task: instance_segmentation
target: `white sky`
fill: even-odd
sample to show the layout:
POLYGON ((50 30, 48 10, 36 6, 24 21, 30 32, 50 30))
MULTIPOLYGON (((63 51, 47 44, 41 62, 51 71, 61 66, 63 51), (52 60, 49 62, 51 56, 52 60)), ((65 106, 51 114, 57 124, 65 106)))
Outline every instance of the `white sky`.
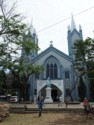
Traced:
POLYGON ((78 30, 79 24, 81 24, 83 32, 83 38, 85 39, 88 37, 94 38, 94 0, 17 0, 19 1, 18 4, 19 6, 17 7, 20 13, 22 13, 26 18, 26 22, 30 24, 32 18, 33 20, 33 25, 36 29, 39 41, 39 46, 41 50, 42 51, 49 47, 50 42, 52 39, 53 43, 53 46, 67 54, 68 53, 67 46, 67 26, 71 24, 71 18, 70 19, 66 19, 67 18, 71 17, 71 13, 74 15, 74 19, 78 30), (65 19, 67 20, 66 21, 62 21, 65 19), (82 12, 83 13, 79 14, 78 13, 82 12), (78 14, 78 15, 75 16, 75 14, 78 14), (54 24, 58 23, 56 24, 58 25, 54 25, 54 24), (45 28, 48 27, 50 28, 45 28), (57 22, 61 22, 59 23, 57 22), (52 26, 53 24, 54 26, 52 26), (85 11, 86 10, 88 11, 85 11), (86 12, 83 12, 84 11, 86 12), (43 30, 44 29, 46 30, 43 30))

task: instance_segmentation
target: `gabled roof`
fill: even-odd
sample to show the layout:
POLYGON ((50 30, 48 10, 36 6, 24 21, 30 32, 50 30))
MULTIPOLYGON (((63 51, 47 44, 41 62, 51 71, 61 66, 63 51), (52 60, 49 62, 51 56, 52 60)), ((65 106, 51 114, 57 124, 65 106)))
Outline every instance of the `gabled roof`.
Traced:
POLYGON ((44 56, 48 54, 47 53, 51 52, 51 51, 55 53, 69 61, 72 62, 72 58, 70 57, 66 54, 52 46, 48 47, 47 49, 42 52, 37 56, 33 59, 31 63, 34 63, 35 62, 44 56))

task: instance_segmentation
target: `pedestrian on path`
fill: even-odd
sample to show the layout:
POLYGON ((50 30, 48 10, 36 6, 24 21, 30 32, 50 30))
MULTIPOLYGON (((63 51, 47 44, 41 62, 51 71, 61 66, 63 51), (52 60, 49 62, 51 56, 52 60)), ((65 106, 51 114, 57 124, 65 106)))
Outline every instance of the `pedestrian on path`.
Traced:
POLYGON ((38 97, 37 101, 39 113, 39 118, 41 116, 43 107, 44 105, 43 99, 40 97, 38 97))
POLYGON ((86 112, 86 118, 88 118, 91 113, 91 107, 89 103, 86 105, 85 114, 86 112))
POLYGON ((67 109, 68 105, 68 98, 66 97, 65 96, 64 101, 67 109))
POLYGON ((87 104, 88 106, 89 102, 87 98, 85 97, 83 101, 84 110, 86 113, 87 104))
POLYGON ((59 97, 58 106, 62 106, 63 100, 62 95, 59 97))

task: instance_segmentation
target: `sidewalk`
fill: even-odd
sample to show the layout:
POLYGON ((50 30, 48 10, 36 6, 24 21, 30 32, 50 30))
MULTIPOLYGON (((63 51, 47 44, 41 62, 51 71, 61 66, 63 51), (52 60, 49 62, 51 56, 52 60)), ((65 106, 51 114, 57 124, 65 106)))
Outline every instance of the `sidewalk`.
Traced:
MULTIPOLYGON (((24 105, 28 108, 33 109, 34 107, 34 109, 38 108, 38 105, 35 103, 30 103, 32 104, 28 103, 30 104, 18 103, 11 103, 10 106, 15 107, 20 107, 18 106, 23 107, 24 105)), ((62 109, 66 108, 65 102, 64 104, 63 102, 62 106, 58 106, 58 103, 53 103, 47 104, 45 103, 43 108, 45 109, 49 108, 54 109, 60 109, 64 108, 62 109)), ((78 104, 68 104, 68 108, 73 109, 83 109, 83 103, 82 102, 78 104)), ((90 102, 90 103, 94 108, 94 102, 90 102)))
MULTIPOLYGON (((63 102, 62 106, 58 106, 58 103, 53 103, 51 104, 44 104, 43 111, 44 112, 83 112, 84 106, 83 108, 83 103, 75 104, 68 104, 67 109, 66 106, 63 102)), ((23 103, 13 103, 11 104, 10 105, 10 111, 13 113, 33 113, 38 112, 38 105, 34 103, 29 104, 31 103, 27 104, 23 103)), ((94 107, 94 103, 89 103, 92 104, 93 104, 93 109, 94 107)))
MULTIPOLYGON (((44 107, 42 108, 47 109, 51 109, 49 108, 54 109, 60 109, 64 108, 65 110, 66 106, 63 102, 62 106, 58 106, 58 103, 53 103, 51 104, 44 104, 44 107)), ((83 104, 81 103, 79 104, 68 104, 68 108, 77 109, 83 109, 83 104)), ((33 103, 34 104, 26 104, 27 108, 32 108, 30 109, 34 108, 38 108, 37 104, 33 103)))

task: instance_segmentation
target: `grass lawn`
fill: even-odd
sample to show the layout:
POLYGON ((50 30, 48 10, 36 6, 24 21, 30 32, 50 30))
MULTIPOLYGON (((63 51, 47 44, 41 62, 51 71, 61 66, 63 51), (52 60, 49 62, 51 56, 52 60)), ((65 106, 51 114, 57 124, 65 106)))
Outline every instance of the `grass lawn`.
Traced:
POLYGON ((0 123, 0 125, 94 125, 94 116, 92 116, 92 119, 90 119, 88 118, 87 120, 84 114, 68 113, 43 113, 41 117, 40 116, 39 118, 37 113, 29 114, 16 114, 10 113, 10 116, 5 119, 5 120, 0 123))

